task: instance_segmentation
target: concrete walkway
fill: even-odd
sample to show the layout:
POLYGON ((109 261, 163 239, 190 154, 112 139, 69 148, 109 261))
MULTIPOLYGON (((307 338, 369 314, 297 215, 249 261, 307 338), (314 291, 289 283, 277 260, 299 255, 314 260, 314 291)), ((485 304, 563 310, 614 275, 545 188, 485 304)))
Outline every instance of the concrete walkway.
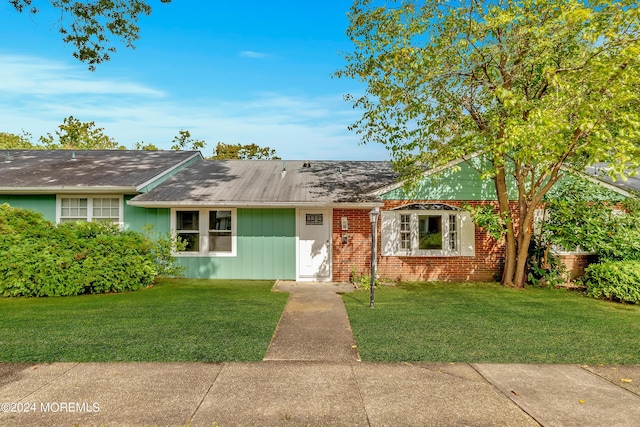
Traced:
POLYGON ((0 364, 0 426, 142 425, 239 426, 600 426, 637 426, 640 419, 640 366, 516 365, 484 364, 364 363, 356 361, 357 354, 345 329, 348 325, 342 303, 335 293, 349 290, 330 284, 304 290, 310 285, 280 283, 280 290, 290 290, 291 295, 265 359, 274 359, 255 363, 103 363, 0 364))
POLYGON ((290 296, 287 302, 273 338, 263 361, 324 361, 343 362, 360 361, 351 329, 347 314, 340 293, 353 292, 354 288, 351 284, 337 283, 312 283, 278 281, 273 288, 275 292, 289 292, 290 296))

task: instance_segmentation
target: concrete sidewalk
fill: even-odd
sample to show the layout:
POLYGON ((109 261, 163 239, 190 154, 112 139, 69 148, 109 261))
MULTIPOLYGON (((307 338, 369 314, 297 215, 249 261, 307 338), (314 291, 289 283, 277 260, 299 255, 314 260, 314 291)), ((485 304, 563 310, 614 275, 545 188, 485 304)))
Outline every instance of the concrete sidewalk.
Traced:
POLYGON ((351 290, 343 285, 325 284, 315 287, 311 284, 279 283, 279 290, 292 292, 264 361, 253 363, 93 363, 0 364, 0 426, 142 425, 239 426, 555 426, 636 426, 640 417, 640 366, 516 365, 486 364, 363 363, 358 361, 344 306, 337 293, 351 290))
POLYGON ((377 364, 372 363, 278 362, 205 364, 201 363, 61 363, 34 365, 0 364, 0 426, 139 425, 254 426, 495 426, 637 426, 640 419, 640 367, 609 367, 561 365, 377 364), (621 378, 633 380, 629 383, 619 382, 621 378))

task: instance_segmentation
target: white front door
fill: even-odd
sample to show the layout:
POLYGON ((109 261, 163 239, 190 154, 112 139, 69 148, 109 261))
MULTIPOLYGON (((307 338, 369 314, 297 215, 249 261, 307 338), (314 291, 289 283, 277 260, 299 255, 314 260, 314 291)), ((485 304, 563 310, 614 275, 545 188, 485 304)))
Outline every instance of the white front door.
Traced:
POLYGON ((299 280, 319 281, 331 279, 331 231, 332 211, 319 209, 300 209, 298 212, 298 234, 299 238, 298 251, 298 276, 299 280))

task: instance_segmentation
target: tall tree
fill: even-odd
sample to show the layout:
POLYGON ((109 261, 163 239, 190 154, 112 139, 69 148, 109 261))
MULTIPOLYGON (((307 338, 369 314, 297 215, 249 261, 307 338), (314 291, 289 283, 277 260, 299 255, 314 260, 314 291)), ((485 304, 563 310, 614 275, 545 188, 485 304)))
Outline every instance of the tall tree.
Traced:
POLYGON ((198 150, 205 147, 206 143, 204 140, 197 140, 193 138, 188 130, 179 130, 179 133, 174 138, 172 142, 175 144, 170 148, 173 150, 198 150))
MULTIPOLYGON (((38 3, 47 3, 61 14, 56 24, 64 42, 73 45, 75 49, 73 56, 79 60, 88 64, 91 71, 95 70, 95 65, 110 60, 110 54, 115 52, 116 48, 111 40, 112 35, 118 38, 128 47, 134 49, 134 43, 139 37, 138 19, 142 15, 150 15, 152 8, 143 0, 87 0, 83 1, 71 0, 52 0, 46 2, 35 0, 9 0, 10 4, 20 13, 27 12, 31 14, 37 14, 40 10, 38 3)), ((159 0, 163 3, 168 3, 172 0, 159 0)))
POLYGON ((106 150, 125 149, 125 147, 120 145, 112 138, 104 134, 104 129, 96 127, 94 122, 82 122, 72 116, 63 119, 63 122, 55 132, 55 136, 50 133, 40 137, 40 141, 46 149, 66 149, 89 150, 106 150))
POLYGON ((563 175, 564 165, 581 170, 586 165, 597 161, 611 162, 611 174, 619 177, 640 164, 640 50, 640 9, 637 0, 604 1, 574 0, 461 0, 387 1, 382 7, 372 0, 355 0, 349 15, 350 25, 347 32, 355 47, 353 52, 346 54, 347 66, 336 74, 355 78, 367 83, 367 95, 347 97, 365 113, 353 127, 365 142, 380 142, 390 149, 395 165, 406 177, 416 179, 426 167, 438 166, 469 153, 481 151, 489 162, 482 175, 493 180, 505 239, 505 265, 502 281, 505 285, 521 287, 525 284, 525 266, 531 235, 530 225, 534 210, 548 191, 563 175), (511 204, 507 192, 511 181, 517 191, 516 204, 511 204))
POLYGON ((223 142, 218 142, 213 155, 210 159, 217 160, 229 160, 233 159, 246 160, 272 160, 281 159, 276 154, 276 150, 269 147, 262 147, 255 144, 249 144, 245 145, 239 144, 227 144, 223 142))
POLYGON ((0 132, 0 149, 8 150, 19 149, 36 149, 41 148, 31 142, 31 134, 25 131, 21 134, 15 134, 4 132, 0 132))

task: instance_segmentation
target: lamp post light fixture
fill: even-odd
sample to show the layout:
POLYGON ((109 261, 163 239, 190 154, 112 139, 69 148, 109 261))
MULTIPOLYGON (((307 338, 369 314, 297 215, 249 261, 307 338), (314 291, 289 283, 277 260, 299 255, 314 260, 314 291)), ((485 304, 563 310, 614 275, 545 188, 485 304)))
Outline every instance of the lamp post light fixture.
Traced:
POLYGON ((372 229, 371 240, 371 272, 370 295, 370 303, 369 307, 372 308, 374 307, 374 295, 376 272, 376 268, 377 256, 376 252, 377 244, 376 245, 377 237, 377 223, 380 212, 378 208, 376 207, 369 212, 369 216, 371 224, 372 229))

